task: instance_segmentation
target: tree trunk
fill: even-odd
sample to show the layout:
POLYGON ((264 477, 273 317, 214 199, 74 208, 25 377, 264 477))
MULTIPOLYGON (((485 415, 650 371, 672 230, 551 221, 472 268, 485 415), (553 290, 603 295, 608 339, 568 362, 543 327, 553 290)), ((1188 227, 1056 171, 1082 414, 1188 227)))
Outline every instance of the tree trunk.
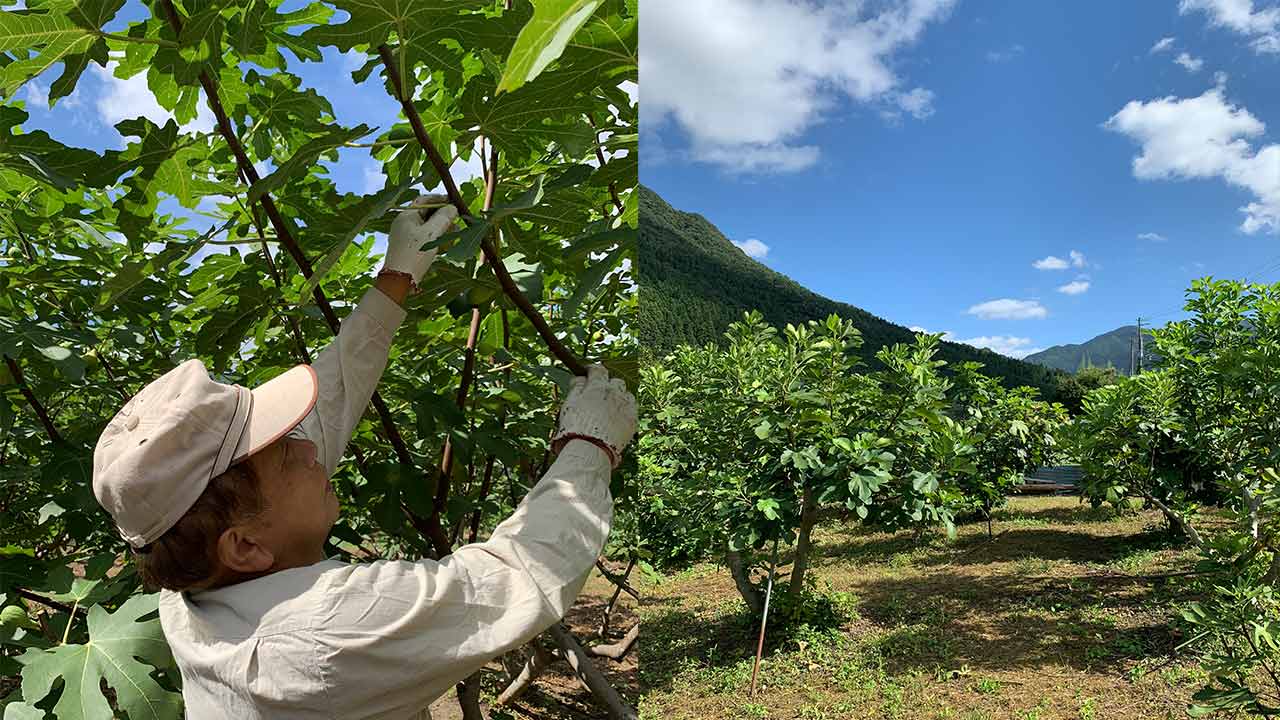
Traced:
POLYGON ((1272 549, 1272 557, 1270 566, 1267 573, 1264 577, 1264 584, 1274 584, 1280 581, 1280 551, 1272 549))
POLYGON ((519 672, 496 700, 495 705, 499 706, 508 704, 516 699, 530 687, 535 679, 543 673, 554 661, 554 656, 535 642, 532 646, 532 653, 519 672))
POLYGON ((617 583, 615 590, 610 600, 603 611, 601 625, 599 632, 601 638, 607 640, 610 616, 637 561, 636 557, 632 556, 624 573, 620 583, 617 583))
POLYGON ((726 550, 725 559, 737 588, 752 614, 757 616, 763 613, 764 600, 763 595, 757 586, 752 583, 749 572, 744 562, 740 551, 726 550))
POLYGON ((789 595, 794 598, 799 596, 804 587, 803 583, 807 571, 811 546, 811 534, 817 518, 816 505, 811 489, 806 486, 803 492, 799 535, 791 575, 789 589, 789 595))
POLYGON ((637 712, 629 706, 590 660, 586 652, 573 636, 562 626, 558 623, 550 628, 548 632, 579 679, 591 692, 595 698, 605 706, 611 720, 639 720, 637 712))
POLYGON ((1255 494, 1247 485, 1242 488, 1242 494, 1247 507, 1247 512, 1246 516, 1249 534, 1255 539, 1259 537, 1259 511, 1263 498, 1261 494, 1255 494))
POLYGON ((458 701, 461 708, 464 720, 487 720, 480 706, 480 694, 481 686, 479 672, 472 675, 458 686, 458 701))
POLYGON ((1159 509, 1170 523, 1181 530, 1196 547, 1202 547, 1202 540, 1196 529, 1179 514, 1175 512, 1165 504, 1151 494, 1147 493, 1144 498, 1159 509))
POLYGON ((595 645, 587 649, 589 655, 608 658, 614 660, 623 660, 634 645, 640 632, 641 623, 637 622, 620 641, 610 644, 595 645))

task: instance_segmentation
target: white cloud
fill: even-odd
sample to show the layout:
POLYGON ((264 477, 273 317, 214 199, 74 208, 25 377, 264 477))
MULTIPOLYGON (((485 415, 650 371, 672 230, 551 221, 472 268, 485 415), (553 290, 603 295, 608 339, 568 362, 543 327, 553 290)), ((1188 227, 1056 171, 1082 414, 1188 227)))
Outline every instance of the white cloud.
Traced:
POLYGON ((635 82, 627 80, 621 83, 617 86, 625 92, 633 103, 639 102, 639 86, 635 82))
MULTIPOLYGON (((1004 355, 1016 358, 1021 358, 1033 353, 1038 352, 1044 348, 1032 347, 1032 341, 1028 338, 1009 336, 980 336, 972 338, 959 338, 951 330, 941 332, 941 340, 969 345, 973 347, 985 348, 1004 355)), ((918 326, 910 326, 909 330, 919 333, 932 334, 926 328, 918 326)))
POLYGON ((1021 337, 995 335, 997 336, 982 336, 965 339, 946 337, 944 339, 954 342, 968 345, 975 347, 989 349, 1000 354, 1019 359, 1034 353, 1039 352, 1044 348, 1032 346, 1032 339, 1021 337))
POLYGON ((1065 260, 1051 255, 1035 261, 1031 264, 1035 269, 1042 270, 1061 270, 1069 268, 1069 263, 1065 260))
POLYGON ((655 131, 669 120, 689 137, 690 158, 738 172, 794 172, 814 165, 821 151, 797 139, 847 101, 905 110, 925 117, 931 104, 921 88, 906 93, 893 66, 893 54, 916 41, 930 23, 943 19, 955 0, 890 0, 871 6, 857 1, 818 5, 801 1, 725 0, 714 3, 679 0, 647 0, 640 22, 645 47, 639 62, 645 96, 641 109, 643 126, 655 131))
POLYGON ((933 101, 935 95, 932 91, 922 88, 916 88, 908 92, 896 95, 896 102, 901 109, 907 112, 917 119, 922 120, 934 114, 933 101))
POLYGON ((1263 230, 1280 233, 1280 143, 1255 148, 1248 139, 1263 137, 1266 125, 1247 111, 1226 102, 1222 87, 1216 87, 1195 98, 1168 97, 1149 101, 1132 101, 1104 123, 1105 128, 1124 134, 1141 145, 1141 152, 1131 161, 1134 177, 1145 180, 1221 179, 1252 194, 1254 200, 1240 209, 1246 215, 1240 229, 1250 234, 1263 230))
POLYGON ((1150 54, 1160 53, 1171 49, 1175 41, 1175 37, 1164 37, 1152 46, 1149 51, 1150 54))
MULTIPOLYGON (((100 119, 106 124, 113 126, 123 120, 139 117, 145 117, 160 125, 173 118, 173 114, 161 106, 147 85, 146 73, 139 73, 123 81, 112 74, 118 63, 110 60, 105 69, 95 64, 88 66, 103 83, 95 105, 100 119)), ((197 117, 180 128, 185 132, 210 132, 214 129, 215 119, 201 93, 201 98, 197 105, 197 117)))
POLYGON ((49 88, 41 84, 35 79, 33 79, 26 84, 26 98, 27 102, 30 106, 44 110, 49 110, 49 88))
MULTIPOLYGON (((747 173, 779 172, 783 173, 800 171, 812 166, 817 162, 820 152, 818 146, 790 146, 779 144, 766 145, 718 146, 705 147, 695 152, 695 159, 720 166, 729 171, 747 173)), ((645 160, 649 162, 649 156, 645 155, 645 160)))
POLYGON ((1203 66, 1203 59, 1196 58, 1185 52, 1181 52, 1174 60, 1175 63, 1181 66, 1189 72, 1194 73, 1199 71, 1203 66))
POLYGON ((370 194, 378 192, 382 190, 385 184, 386 178, 383 173, 381 165, 375 161, 367 161, 363 169, 363 194, 370 194))
POLYGON ((202 197, 198 202, 196 208, 197 211, 215 214, 218 212, 218 205, 230 203, 232 198, 228 196, 215 194, 202 197))
POLYGON ((1082 279, 1078 279, 1074 281, 1058 287, 1056 291, 1069 295, 1075 295, 1082 294, 1090 288, 1090 281, 1082 279))
POLYGON ((1085 256, 1081 253, 1075 250, 1071 250, 1069 254, 1071 265, 1074 267, 1081 268, 1086 266, 1085 256))
POLYGON ((358 51, 353 48, 342 54, 341 58, 343 71, 347 73, 351 73, 359 69, 365 65, 369 58, 367 54, 358 51))
POLYGON ((971 307, 965 312, 986 319, 1039 319, 1047 317, 1047 310, 1036 300, 1020 300, 1003 298, 985 302, 971 307))
POLYGON ((1018 43, 1004 50, 994 51, 988 51, 986 55, 987 62, 998 63, 1006 62, 1021 55, 1024 51, 1024 47, 1018 43))
POLYGON ((1159 242, 1167 241, 1167 237, 1155 232, 1145 232, 1137 235, 1137 239, 1159 242))
POLYGON ((733 241, 733 244, 742 250, 747 256, 758 259, 766 257, 770 248, 767 244, 755 238, 751 238, 741 243, 733 241))
POLYGON ((1216 86, 1221 87, 1225 86, 1230 76, 1224 71, 1219 70, 1214 72, 1214 82, 1216 86))
POLYGON ((1258 53, 1280 53, 1280 6, 1255 10, 1253 0, 1181 0, 1179 7, 1180 13, 1187 14, 1198 11, 1205 12, 1213 26, 1224 27, 1249 38, 1251 47, 1258 53))

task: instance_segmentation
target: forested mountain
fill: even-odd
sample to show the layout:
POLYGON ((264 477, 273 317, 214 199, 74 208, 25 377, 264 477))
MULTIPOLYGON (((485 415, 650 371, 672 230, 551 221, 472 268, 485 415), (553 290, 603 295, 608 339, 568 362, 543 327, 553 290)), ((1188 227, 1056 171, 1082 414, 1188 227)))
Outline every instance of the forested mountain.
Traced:
MULTIPOLYGON (((1137 325, 1127 325, 1097 336, 1084 343, 1053 346, 1043 351, 1026 356, 1025 360, 1069 372, 1076 372, 1086 367, 1114 367, 1119 374, 1128 375, 1136 352, 1133 344, 1137 337, 1137 325)), ((1155 345, 1149 332, 1144 330, 1144 357, 1143 366, 1149 368, 1154 366, 1155 358, 1153 352, 1155 345)))
MULTIPOLYGON (((675 210, 651 189, 639 186, 641 219, 637 269, 641 307, 636 323, 643 353, 650 357, 659 356, 684 343, 700 345, 710 341, 719 342, 727 326, 749 309, 759 310, 770 323, 780 325, 824 318, 832 312, 855 322, 865 340, 861 352, 868 366, 878 367, 873 354, 886 344, 914 342, 914 333, 907 328, 887 321, 851 305, 834 301, 810 291, 789 278, 748 257, 701 215, 675 210)), ((1038 388, 1044 398, 1055 399, 1059 371, 962 344, 943 342, 938 356, 952 365, 971 360, 983 363, 988 374, 998 377, 1008 386, 1027 385, 1038 388)))

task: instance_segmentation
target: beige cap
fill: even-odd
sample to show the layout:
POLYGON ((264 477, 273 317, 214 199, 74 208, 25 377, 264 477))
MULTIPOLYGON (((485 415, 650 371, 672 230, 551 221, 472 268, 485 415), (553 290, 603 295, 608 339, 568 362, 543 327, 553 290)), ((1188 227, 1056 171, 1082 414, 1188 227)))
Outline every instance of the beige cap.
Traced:
POLYGON ((145 546, 166 532, 192 507, 212 479, 237 462, 271 444, 297 426, 314 407, 319 391, 315 371, 308 365, 299 365, 253 389, 213 381, 202 361, 194 359, 181 364, 150 383, 128 401, 105 428, 95 448, 92 486, 98 502, 112 515, 122 536, 134 547, 145 546))

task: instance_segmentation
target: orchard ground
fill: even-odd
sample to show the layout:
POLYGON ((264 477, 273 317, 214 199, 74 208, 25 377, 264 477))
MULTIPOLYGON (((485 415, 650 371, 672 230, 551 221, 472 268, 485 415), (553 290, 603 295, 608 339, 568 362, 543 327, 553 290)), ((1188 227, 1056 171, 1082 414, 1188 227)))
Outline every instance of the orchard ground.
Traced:
MULTIPOLYGON (((1190 696, 1206 679, 1194 658, 1174 651, 1185 639, 1175 609, 1190 595, 1186 576, 1160 577, 1192 569, 1196 553, 1169 540, 1158 512, 1144 511, 1118 519, 1111 508, 1093 509, 1073 497, 1015 498, 994 516, 994 539, 989 540, 985 523, 961 524, 956 540, 870 532, 833 519, 815 529, 816 556, 811 569, 824 593, 845 593, 846 620, 828 629, 770 637, 755 698, 748 696, 758 625, 750 619, 727 570, 715 565, 701 565, 676 575, 645 581, 640 610, 645 626, 639 661, 645 696, 640 706, 641 720, 736 718, 954 718, 960 720, 1004 720, 1183 718, 1190 696)), ((790 556, 782 556, 779 572, 787 570, 790 556)))
MULTIPOLYGON (((506 707, 494 708, 491 703, 506 688, 508 677, 501 663, 495 661, 488 664, 482 674, 482 706, 491 720, 513 720, 517 718, 535 718, 549 720, 604 720, 609 715, 591 695, 563 661, 556 662, 518 699, 506 707)), ((616 588, 598 570, 593 570, 588 582, 565 618, 565 622, 585 646, 600 642, 598 632, 603 611, 616 588)), ((592 660, 624 699, 634 707, 639 698, 638 651, 644 634, 621 662, 598 657, 592 660)), ((617 638, 611 634, 624 632, 639 620, 635 600, 624 592, 619 598, 610 619, 611 643, 617 638)), ((430 709, 434 720, 460 720, 463 716, 453 691, 434 702, 430 709)), ((606 562, 606 567, 620 575, 625 569, 625 563, 606 562)), ((633 581, 640 573, 633 573, 633 581)))

